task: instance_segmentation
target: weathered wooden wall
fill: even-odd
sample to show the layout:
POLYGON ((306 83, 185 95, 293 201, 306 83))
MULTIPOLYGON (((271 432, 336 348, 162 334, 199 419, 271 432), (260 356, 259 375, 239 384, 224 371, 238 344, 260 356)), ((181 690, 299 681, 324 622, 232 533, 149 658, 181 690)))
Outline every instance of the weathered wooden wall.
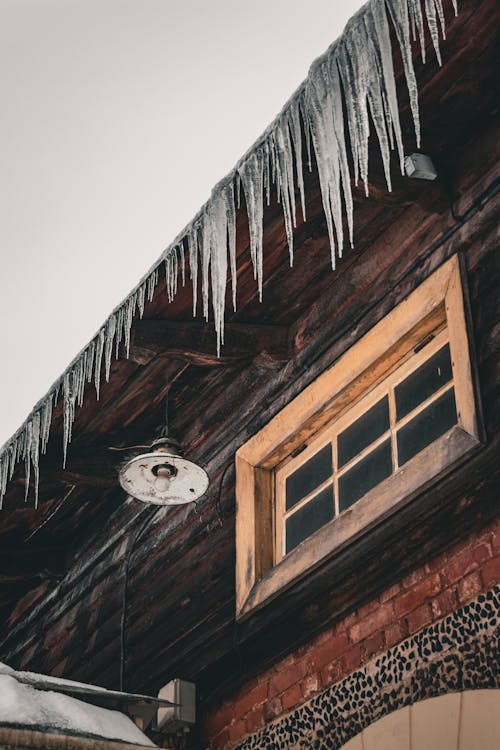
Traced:
MULTIPOLYGON (((239 307, 232 323, 287 327, 289 353, 266 352, 216 366, 186 360, 181 350, 142 361, 139 344, 135 361, 114 363, 110 383, 103 387, 100 404, 90 394, 76 421, 66 482, 79 485, 58 510, 63 493, 56 464, 60 411, 54 417, 55 430, 45 465, 48 471, 42 494, 44 527, 32 532, 38 522, 33 511, 19 509, 22 478, 7 502, 2 522, 3 557, 13 559, 11 578, 3 577, 4 622, 0 658, 14 666, 118 688, 120 679, 120 629, 122 624, 124 568, 130 540, 149 516, 152 520, 131 552, 125 625, 126 689, 153 693, 173 675, 196 680, 203 706, 273 662, 460 537, 487 524, 497 509, 500 411, 498 354, 500 347, 498 221, 500 204, 498 155, 500 142, 495 95, 494 2, 462 2, 459 18, 449 24, 448 41, 442 46, 446 65, 440 71, 434 62, 420 67, 423 149, 431 154, 441 175, 438 185, 416 184, 397 178, 395 197, 375 189, 381 168, 376 153, 373 159, 374 198, 355 197, 355 249, 348 251, 334 274, 330 269, 328 241, 315 174, 308 175, 308 221, 297 227, 295 267, 289 271, 285 235, 279 207, 268 208, 265 219, 266 277, 263 305, 258 303, 250 264, 244 210, 238 215, 239 307), (361 554, 356 565, 339 562, 340 581, 333 587, 317 575, 281 599, 278 607, 236 626, 234 591, 234 453, 239 446, 445 260, 459 250, 465 257, 487 437, 486 447, 428 493, 420 519, 405 518, 406 533, 384 541, 388 549, 376 559, 361 554), (200 506, 155 510, 122 498, 107 447, 147 441, 161 422, 164 395, 170 389, 170 427, 189 450, 189 457, 206 467, 212 483, 200 506), (24 558, 28 572, 19 571, 24 558)), ((189 320, 188 294, 166 309, 164 295, 157 294, 145 317, 189 320)), ((411 148, 408 108, 401 113, 411 148)))

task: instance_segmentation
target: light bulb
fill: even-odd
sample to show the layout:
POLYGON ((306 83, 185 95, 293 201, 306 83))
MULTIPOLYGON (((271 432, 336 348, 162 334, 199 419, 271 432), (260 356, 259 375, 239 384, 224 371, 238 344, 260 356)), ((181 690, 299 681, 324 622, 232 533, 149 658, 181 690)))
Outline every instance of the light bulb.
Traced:
POLYGON ((171 479, 172 473, 167 467, 161 466, 157 469, 154 483, 155 489, 158 493, 162 494, 168 491, 171 483, 171 479))

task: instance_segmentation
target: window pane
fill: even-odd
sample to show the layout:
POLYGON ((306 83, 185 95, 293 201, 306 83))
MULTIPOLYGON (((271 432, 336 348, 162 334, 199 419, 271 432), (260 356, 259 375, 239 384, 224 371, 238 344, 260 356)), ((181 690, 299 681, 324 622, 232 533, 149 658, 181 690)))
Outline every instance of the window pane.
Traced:
POLYGON ((339 507, 341 512, 353 504, 367 492, 387 477, 392 474, 392 465, 391 444, 390 440, 386 440, 352 468, 339 478, 339 507))
POLYGON ((397 440, 399 465, 402 465, 452 427, 457 421, 454 389, 452 388, 427 407, 397 432, 397 440))
POLYGON ((395 389, 397 419, 401 419, 440 388, 452 379, 452 372, 449 345, 447 344, 424 363, 404 381, 398 385, 395 389))
POLYGON ((340 468, 389 429, 390 424, 389 419, 389 414, 388 397, 386 396, 367 411, 357 420, 338 436, 338 467, 340 468))
POLYGON ((297 545, 332 519, 334 515, 334 509, 333 486, 330 485, 313 498, 305 505, 286 520, 286 553, 290 552, 297 545))
POLYGON ((286 509, 288 510, 332 475, 332 455, 331 444, 329 443, 302 465, 286 479, 286 509))

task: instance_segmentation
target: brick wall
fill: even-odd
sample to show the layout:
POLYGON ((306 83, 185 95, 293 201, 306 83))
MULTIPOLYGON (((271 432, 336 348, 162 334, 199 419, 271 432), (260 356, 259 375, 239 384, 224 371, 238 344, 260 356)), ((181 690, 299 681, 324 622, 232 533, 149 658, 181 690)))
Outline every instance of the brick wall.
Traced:
POLYGON ((376 654, 390 647, 453 610, 500 581, 500 520, 496 520, 481 531, 470 535, 447 551, 440 554, 331 627, 239 689, 237 693, 227 697, 207 716, 205 728, 206 736, 212 750, 221 750, 231 747, 247 734, 254 732, 273 719, 284 714, 342 678, 376 654))

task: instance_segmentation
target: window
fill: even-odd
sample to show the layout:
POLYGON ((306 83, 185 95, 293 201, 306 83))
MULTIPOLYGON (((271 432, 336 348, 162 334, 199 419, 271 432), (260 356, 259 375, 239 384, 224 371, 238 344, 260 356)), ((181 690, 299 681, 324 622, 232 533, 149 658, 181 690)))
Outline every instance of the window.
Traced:
POLYGON ((413 500, 431 483, 465 457, 479 442, 478 412, 471 363, 459 264, 456 256, 444 264, 281 411, 261 431, 239 449, 236 458, 237 484, 237 615, 242 616, 267 602, 312 568, 318 566, 413 500))
POLYGON ((285 460, 276 470, 276 560, 282 558, 313 533, 354 504, 368 492, 396 472, 421 451, 457 424, 457 416, 450 349, 447 329, 429 335, 425 345, 354 406, 337 419, 299 452, 285 460))

